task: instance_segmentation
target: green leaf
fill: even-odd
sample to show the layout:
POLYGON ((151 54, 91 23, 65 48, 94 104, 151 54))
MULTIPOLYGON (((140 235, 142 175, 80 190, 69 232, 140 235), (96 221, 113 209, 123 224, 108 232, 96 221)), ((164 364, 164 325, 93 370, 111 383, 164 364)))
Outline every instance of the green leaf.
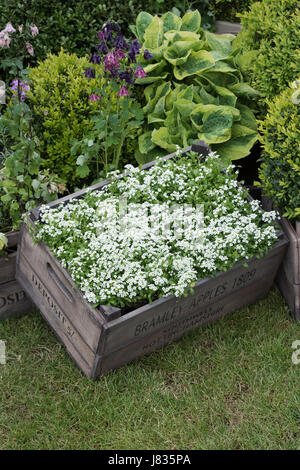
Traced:
POLYGON ((141 135, 138 140, 139 145, 139 149, 142 154, 146 154, 155 147, 155 144, 151 141, 152 131, 148 131, 141 135))
POLYGON ((40 185, 40 181, 37 179, 33 179, 31 184, 34 190, 37 190, 38 189, 40 185))
POLYGON ((200 29, 201 21, 201 16, 198 10, 194 10, 196 11, 190 11, 185 14, 182 19, 182 21, 181 30, 185 31, 189 31, 196 32, 200 29))
POLYGON ((174 136, 170 136, 170 135, 167 128, 166 127, 162 127, 153 132, 152 138, 152 142, 153 142, 160 147, 165 149, 170 152, 172 152, 176 151, 177 147, 177 143, 173 142, 174 138, 174 136))
POLYGON ((233 107, 237 106, 236 105, 237 98, 236 95, 229 90, 227 88, 214 85, 213 87, 216 92, 219 96, 219 104, 221 105, 225 105, 233 107))
POLYGON ((152 64, 150 64, 144 67, 144 69, 148 77, 136 79, 135 83, 140 84, 147 84, 163 80, 167 77, 168 73, 167 68, 167 63, 165 60, 161 60, 160 62, 152 64))
MULTIPOLYGON (((215 51, 216 51, 222 54, 226 54, 230 55, 232 51, 232 44, 231 46, 232 39, 229 39, 228 36, 218 35, 205 30, 205 38, 210 50, 215 51)), ((234 36, 231 37, 234 38, 234 36)))
POLYGON ((205 113, 203 117, 203 121, 202 132, 198 136, 200 140, 205 140, 208 144, 215 143, 220 143, 225 142, 229 140, 231 136, 231 129, 233 121, 233 118, 231 113, 219 108, 218 110, 215 110, 205 113))
POLYGON ((84 155, 82 154, 80 155, 79 155, 76 161, 76 164, 81 166, 84 165, 89 158, 88 155, 84 155))
POLYGON ((164 32, 167 32, 171 30, 180 30, 182 22, 181 18, 169 11, 170 12, 165 13, 161 18, 163 22, 163 26, 164 32))
POLYGON ((144 113, 149 116, 154 110, 157 103, 160 99, 161 97, 165 97, 166 96, 170 93, 171 89, 171 83, 169 82, 162 82, 156 89, 152 89, 156 91, 152 99, 151 98, 143 109, 144 113))
POLYGON ((205 51, 206 50, 202 50, 197 52, 192 51, 187 60, 183 65, 179 66, 175 66, 174 71, 174 75, 176 79, 181 80, 189 76, 195 75, 213 67, 215 63, 209 52, 205 51))
POLYGON ((84 178, 88 176, 90 172, 90 170, 88 166, 86 165, 82 165, 84 166, 78 166, 76 169, 76 175, 82 178, 84 178))
POLYGON ((164 34, 164 35, 167 40, 168 40, 172 43, 178 41, 198 41, 200 37, 200 35, 193 32, 187 31, 169 31, 164 34))
POLYGON ((172 45, 168 47, 164 53, 164 57, 167 61, 173 65, 180 65, 184 64, 189 56, 193 49, 194 48, 198 47, 198 43, 195 41, 177 41, 172 44, 172 45))
POLYGON ((136 29, 139 41, 143 43, 146 30, 153 20, 153 16, 145 11, 141 11, 137 17, 136 22, 136 29))
POLYGON ((157 16, 155 16, 152 21, 148 26, 145 31, 144 36, 144 42, 143 46, 151 51, 151 49, 153 49, 157 48, 162 45, 163 41, 163 21, 157 16))
POLYGON ((4 234, 5 233, 0 233, 0 253, 6 246, 7 248, 8 243, 8 239, 7 238, 4 234))
POLYGON ((257 131, 257 121, 254 114, 249 107, 246 106, 238 103, 237 107, 240 111, 240 119, 239 124, 243 126, 251 129, 255 131, 257 131))
POLYGON ((241 82, 242 83, 232 84, 234 85, 229 85, 230 90, 234 93, 239 97, 242 97, 250 99, 252 98, 256 98, 260 96, 260 93, 249 85, 247 83, 241 82))
POLYGON ((252 147, 258 138, 258 134, 253 130, 235 123, 232 128, 231 134, 231 138, 228 142, 224 143, 219 146, 212 144, 212 149, 218 153, 222 159, 227 160, 234 160, 242 158, 248 155, 252 147))

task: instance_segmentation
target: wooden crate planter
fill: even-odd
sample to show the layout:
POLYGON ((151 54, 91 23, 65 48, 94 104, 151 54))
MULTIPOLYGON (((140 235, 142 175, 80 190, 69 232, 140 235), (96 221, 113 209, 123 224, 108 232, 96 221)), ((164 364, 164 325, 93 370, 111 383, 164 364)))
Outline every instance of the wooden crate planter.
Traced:
MULTIPOLYGON (((226 272, 218 273, 216 277, 204 279, 196 283, 193 294, 179 299, 172 296, 162 298, 121 316, 121 309, 103 306, 95 309, 87 302, 67 271, 61 265, 44 243, 34 244, 27 227, 23 225, 21 230, 20 245, 17 262, 17 279, 40 310, 42 315, 50 325, 77 365, 86 376, 96 378, 102 374, 119 367, 139 357, 161 348, 180 337, 189 330, 214 321, 242 307, 250 304, 266 296, 273 282, 287 245, 287 241, 281 233, 275 245, 264 258, 251 260, 246 268, 240 262, 226 272)), ((54 207, 62 202, 67 203, 70 199, 82 197, 88 190, 84 190, 49 204, 54 207)), ((30 223, 33 230, 40 213, 37 208, 30 214, 30 223)), ((91 187, 98 190, 108 183, 106 181, 91 187)), ((143 167, 147 168, 154 164, 153 162, 143 167)), ((171 154, 164 159, 172 158, 171 154)))
POLYGON ((216 34, 230 34, 237 35, 241 30, 241 24, 237 23, 233 23, 225 21, 216 21, 216 34))
POLYGON ((33 307, 33 306, 27 297, 23 289, 15 279, 17 253, 16 248, 18 241, 19 232, 11 232, 7 234, 8 242, 8 248, 13 250, 8 255, 0 257, 0 320, 12 317, 17 317, 29 312, 33 307))
POLYGON ((290 309, 293 316, 296 321, 300 321, 300 222, 296 223, 296 229, 287 218, 282 218, 280 222, 282 229, 290 243, 279 269, 276 279, 276 282, 290 309))
MULTIPOLYGON (((275 280, 283 297, 284 297, 289 307, 293 317, 296 321, 300 321, 300 221, 296 222, 295 227, 292 224, 287 218, 282 217, 279 222, 283 232, 288 240, 289 244, 279 269, 275 280)), ((274 206, 273 202, 267 196, 263 196, 262 200, 264 211, 273 210, 274 206)))

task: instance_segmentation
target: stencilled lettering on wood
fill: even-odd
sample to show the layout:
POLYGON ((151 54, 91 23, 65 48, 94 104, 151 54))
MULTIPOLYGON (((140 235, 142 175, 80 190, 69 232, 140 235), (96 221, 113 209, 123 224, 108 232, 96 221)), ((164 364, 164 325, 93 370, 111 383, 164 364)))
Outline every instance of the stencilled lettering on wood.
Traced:
MULTIPOLYGON (((251 270, 239 275, 230 281, 225 281, 211 289, 206 290, 185 299, 181 299, 181 302, 172 307, 168 310, 162 313, 157 314, 148 320, 135 326, 134 337, 142 336, 150 333, 161 327, 163 327, 167 324, 172 322, 183 312, 189 311, 191 313, 199 310, 205 304, 215 302, 217 298, 231 293, 248 285, 255 279, 256 269, 251 270)), ((205 321, 205 315, 210 315, 210 309, 208 307, 206 311, 199 312, 195 315, 201 315, 201 321, 205 321)))
POLYGON ((174 339, 179 336, 186 331, 197 327, 209 320, 214 320, 222 317, 225 305, 221 305, 220 307, 214 308, 211 306, 204 310, 205 311, 196 312, 188 316, 181 319, 179 318, 169 326, 163 330, 161 335, 154 339, 151 343, 147 343, 143 345, 143 350, 146 351, 163 345, 170 342, 174 339))
POLYGON ((6 307, 17 303, 22 301, 26 299, 26 295, 24 291, 25 290, 19 290, 17 291, 8 293, 3 296, 2 296, 0 292, 0 310, 5 308, 6 307))
POLYGON ((31 279, 34 286, 47 301, 48 304, 51 309, 55 314, 56 316, 64 326, 68 335, 73 338, 75 332, 74 331, 69 322, 65 316, 61 311, 52 298, 42 283, 38 278, 35 273, 32 273, 32 275, 31 279))

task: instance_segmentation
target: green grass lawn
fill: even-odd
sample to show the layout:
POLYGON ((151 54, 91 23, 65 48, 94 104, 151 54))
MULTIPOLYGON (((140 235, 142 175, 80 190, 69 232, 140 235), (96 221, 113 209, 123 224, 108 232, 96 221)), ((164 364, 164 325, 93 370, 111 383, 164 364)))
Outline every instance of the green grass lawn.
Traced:
POLYGON ((0 365, 0 449, 248 449, 300 449, 300 366, 292 363, 292 342, 300 338, 300 325, 293 322, 277 289, 273 288, 267 299, 233 314, 214 324, 193 331, 164 349, 104 376, 95 382, 82 376, 52 332, 38 313, 0 323, 0 339, 6 341, 7 365, 0 365))

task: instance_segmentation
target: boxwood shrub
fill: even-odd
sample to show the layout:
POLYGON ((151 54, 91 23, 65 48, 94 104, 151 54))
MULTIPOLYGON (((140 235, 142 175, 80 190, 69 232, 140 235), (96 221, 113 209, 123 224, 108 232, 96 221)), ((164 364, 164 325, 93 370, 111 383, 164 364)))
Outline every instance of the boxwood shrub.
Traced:
POLYGON ((270 98, 277 96, 281 91, 285 90, 289 82, 293 81, 299 73, 300 67, 300 12, 298 0, 264 0, 253 4, 250 11, 241 14, 242 30, 235 42, 237 47, 242 47, 244 55, 240 59, 240 63, 248 77, 253 87, 261 93, 263 102, 265 97, 270 98))
POLYGON ((62 50, 58 55, 49 54, 36 68, 32 68, 29 75, 31 86, 31 90, 28 96, 30 100, 29 104, 33 110, 35 130, 40 140, 40 148, 43 161, 43 166, 57 173, 68 182, 71 189, 76 183, 75 173, 76 167, 76 157, 70 155, 70 140, 75 137, 80 140, 92 127, 91 117, 97 112, 95 103, 87 100, 97 87, 96 79, 87 79, 83 73, 89 64, 87 58, 79 58, 74 54, 68 54, 62 50))
POLYGON ((283 215, 291 219, 300 219, 300 80, 293 82, 292 88, 288 88, 272 101, 268 102, 269 108, 268 113, 264 121, 261 122, 260 127, 262 134, 261 140, 263 148, 262 163, 259 173, 266 193, 274 202, 283 215))

